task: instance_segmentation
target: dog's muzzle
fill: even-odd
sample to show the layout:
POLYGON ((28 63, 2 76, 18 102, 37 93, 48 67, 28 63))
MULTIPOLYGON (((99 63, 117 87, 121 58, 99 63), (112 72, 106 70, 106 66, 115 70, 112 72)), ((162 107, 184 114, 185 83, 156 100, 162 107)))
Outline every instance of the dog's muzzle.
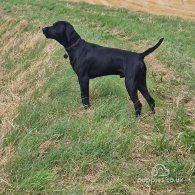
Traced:
POLYGON ((42 29, 43 33, 43 34, 47 34, 46 33, 48 29, 47 27, 46 27, 42 29))

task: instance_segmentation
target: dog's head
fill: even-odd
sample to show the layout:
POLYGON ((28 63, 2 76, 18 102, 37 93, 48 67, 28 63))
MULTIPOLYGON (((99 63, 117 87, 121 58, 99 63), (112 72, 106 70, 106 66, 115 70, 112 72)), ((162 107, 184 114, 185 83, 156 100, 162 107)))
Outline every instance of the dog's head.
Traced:
POLYGON ((61 44, 66 48, 73 44, 76 40, 77 41, 80 37, 75 30, 71 24, 67 22, 63 21, 57 21, 59 22, 55 22, 52 26, 44 27, 42 30, 44 35, 49 39, 53 39, 57 41, 61 44))

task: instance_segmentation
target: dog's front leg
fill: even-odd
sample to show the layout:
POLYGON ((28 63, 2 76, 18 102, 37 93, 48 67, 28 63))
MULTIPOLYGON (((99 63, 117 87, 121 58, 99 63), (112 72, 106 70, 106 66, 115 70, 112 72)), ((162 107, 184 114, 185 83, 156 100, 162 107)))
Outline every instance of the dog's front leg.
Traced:
POLYGON ((89 96, 89 78, 86 76, 82 77, 79 77, 79 81, 81 93, 81 96, 82 102, 85 108, 86 108, 90 107, 89 96))

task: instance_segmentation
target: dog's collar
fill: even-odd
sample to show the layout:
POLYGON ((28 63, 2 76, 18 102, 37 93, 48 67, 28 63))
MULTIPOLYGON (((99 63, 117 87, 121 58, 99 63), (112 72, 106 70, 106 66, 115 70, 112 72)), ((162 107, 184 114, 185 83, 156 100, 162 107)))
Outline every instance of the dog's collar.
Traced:
POLYGON ((74 48, 81 40, 81 38, 78 39, 78 40, 67 48, 66 49, 68 50, 74 48))

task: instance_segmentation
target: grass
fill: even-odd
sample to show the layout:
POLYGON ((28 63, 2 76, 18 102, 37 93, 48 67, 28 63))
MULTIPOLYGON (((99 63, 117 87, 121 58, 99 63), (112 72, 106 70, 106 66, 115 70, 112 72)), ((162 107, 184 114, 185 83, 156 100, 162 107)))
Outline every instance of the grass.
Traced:
POLYGON ((74 3, 50 0, 44 1, 23 1, 17 0, 1 1, 1 24, 0 32, 3 49, 1 56, 4 87, 2 87, 4 98, 9 111, 4 111, 1 120, 3 125, 7 121, 13 121, 9 130, 3 126, 5 136, 1 145, 2 169, 2 178, 1 193, 6 194, 44 194, 148 194, 192 194, 195 189, 194 182, 194 166, 195 136, 193 128, 193 120, 185 108, 186 103, 190 101, 194 94, 193 90, 194 84, 194 37, 195 26, 193 22, 184 20, 152 15, 139 12, 130 12, 120 9, 113 9, 81 3, 74 3), (68 62, 63 59, 64 49, 54 42, 46 40, 41 34, 40 28, 57 20, 67 20, 71 22, 82 37, 86 40, 107 46, 137 51, 142 51, 157 42, 160 37, 166 38, 164 44, 152 55, 146 59, 148 68, 148 82, 149 88, 157 103, 157 111, 155 115, 150 114, 146 101, 144 104, 142 117, 137 120, 134 116, 133 106, 126 92, 123 80, 115 76, 93 79, 90 84, 90 90, 92 109, 86 110, 81 106, 79 86, 75 75, 68 62), (177 179, 179 176, 185 180, 181 183, 139 183, 138 178, 152 178, 151 171, 156 164, 162 164, 171 171, 169 177, 177 179), (10 155, 6 152, 9 148, 13 151, 10 155), (16 106, 8 107, 14 103, 18 102, 16 106))

